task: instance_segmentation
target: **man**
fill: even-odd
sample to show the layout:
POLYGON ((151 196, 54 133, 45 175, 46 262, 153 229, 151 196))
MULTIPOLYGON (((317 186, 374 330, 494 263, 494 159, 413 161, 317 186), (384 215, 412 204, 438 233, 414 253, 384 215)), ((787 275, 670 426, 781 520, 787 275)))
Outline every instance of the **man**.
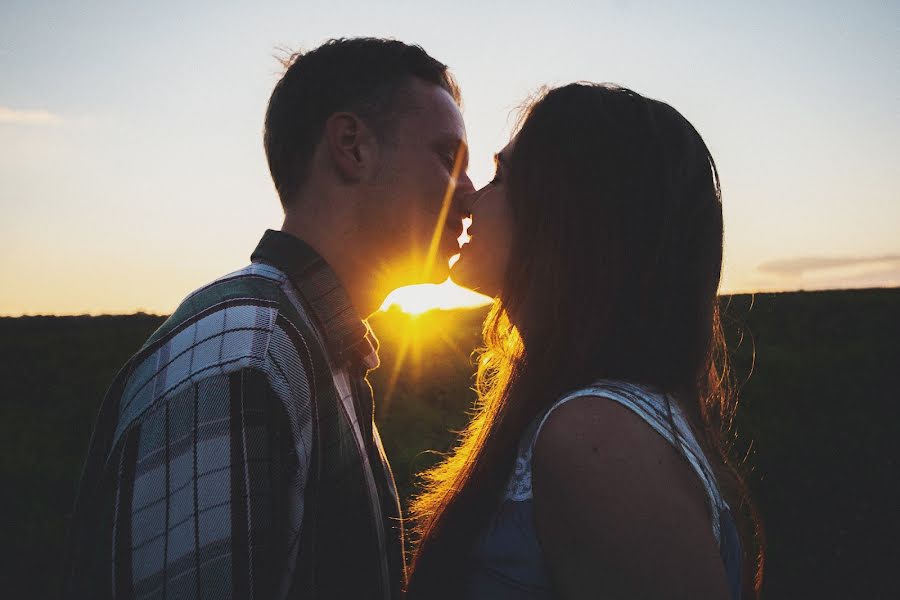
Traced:
POLYGON ((65 582, 68 597, 163 598, 396 598, 405 580, 402 525, 396 488, 373 421, 373 398, 364 375, 378 364, 374 339, 362 317, 374 312, 387 292, 398 285, 444 279, 462 227, 452 193, 472 191, 465 173, 466 141, 457 88, 446 67, 415 46, 381 39, 333 40, 306 54, 293 57, 270 99, 263 136, 270 170, 286 215, 281 231, 267 231, 252 256, 252 264, 192 293, 119 373, 100 410, 73 518, 65 582))

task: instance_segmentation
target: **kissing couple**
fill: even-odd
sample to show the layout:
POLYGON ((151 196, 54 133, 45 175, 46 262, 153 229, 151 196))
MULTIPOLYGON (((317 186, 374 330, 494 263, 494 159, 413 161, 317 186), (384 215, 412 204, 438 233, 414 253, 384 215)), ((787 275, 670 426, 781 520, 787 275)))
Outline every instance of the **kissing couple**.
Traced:
POLYGON ((264 232, 249 265, 194 291, 123 367, 102 401, 69 532, 64 590, 67 598, 441 599, 646 598, 736 599, 752 595, 761 569, 755 513, 728 444, 736 397, 729 387, 717 296, 724 247, 721 195, 715 163, 697 130, 673 106, 610 84, 574 83, 545 91, 527 106, 509 143, 496 154, 496 176, 478 191, 467 176, 468 150, 459 89, 447 67, 417 46, 383 38, 337 39, 290 59, 271 96, 265 118, 264 147, 285 218, 281 228, 264 232), (478 372, 476 410, 451 453, 422 476, 426 484, 404 520, 390 467, 373 420, 374 397, 365 375, 378 365, 377 343, 365 320, 393 287, 445 280, 466 217, 472 218, 471 235, 452 271, 455 282, 496 298, 486 322, 478 372))

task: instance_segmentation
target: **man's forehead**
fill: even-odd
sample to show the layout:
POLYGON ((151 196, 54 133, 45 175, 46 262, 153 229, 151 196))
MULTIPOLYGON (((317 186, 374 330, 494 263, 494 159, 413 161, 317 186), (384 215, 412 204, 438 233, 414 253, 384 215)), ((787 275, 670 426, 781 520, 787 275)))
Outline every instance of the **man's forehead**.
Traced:
POLYGON ((412 126, 418 128, 420 132, 428 132, 431 136, 445 138, 453 138, 464 141, 466 137, 466 130, 460 109, 450 94, 439 86, 420 81, 416 79, 410 83, 404 94, 407 105, 406 117, 412 126))

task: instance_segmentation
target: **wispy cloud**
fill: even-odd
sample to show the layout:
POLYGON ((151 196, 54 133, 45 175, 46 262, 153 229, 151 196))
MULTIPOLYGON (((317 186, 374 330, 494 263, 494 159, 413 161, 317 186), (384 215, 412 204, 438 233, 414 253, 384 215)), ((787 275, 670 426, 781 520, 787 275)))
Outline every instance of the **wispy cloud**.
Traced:
POLYGON ((15 109, 5 106, 0 105, 0 124, 17 124, 42 125, 60 123, 63 119, 57 115, 45 110, 33 109, 15 109))
POLYGON ((798 257, 768 261, 759 265, 758 270, 762 272, 789 277, 801 277, 808 273, 816 273, 836 269, 884 267, 900 266, 900 253, 875 256, 863 257, 855 256, 833 257, 798 257))

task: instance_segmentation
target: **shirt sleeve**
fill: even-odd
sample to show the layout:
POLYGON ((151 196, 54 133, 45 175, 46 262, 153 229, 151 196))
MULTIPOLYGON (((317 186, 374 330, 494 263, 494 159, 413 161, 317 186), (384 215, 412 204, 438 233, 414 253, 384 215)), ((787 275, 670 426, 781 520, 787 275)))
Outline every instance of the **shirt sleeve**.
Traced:
POLYGON ((279 598, 289 589, 296 561, 304 510, 303 502, 312 444, 309 385, 301 378, 279 375, 276 365, 287 366, 286 359, 272 361, 270 370, 245 369, 205 378, 160 401, 125 433, 107 462, 104 486, 99 490, 98 503, 109 507, 98 531, 110 553, 105 574, 114 598, 279 598))

